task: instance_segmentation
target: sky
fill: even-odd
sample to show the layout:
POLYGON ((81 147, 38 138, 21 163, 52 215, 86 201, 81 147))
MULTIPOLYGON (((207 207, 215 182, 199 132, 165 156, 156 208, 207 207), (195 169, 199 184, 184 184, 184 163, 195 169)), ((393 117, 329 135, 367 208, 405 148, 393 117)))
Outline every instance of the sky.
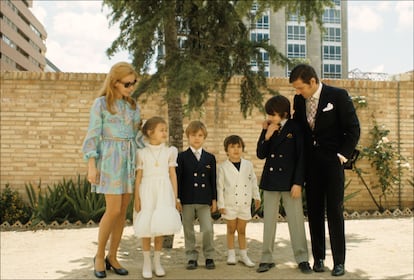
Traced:
MULTIPOLYGON (((46 57, 63 72, 94 73, 107 73, 112 65, 119 61, 132 61, 126 51, 121 51, 111 58, 107 58, 106 51, 119 33, 119 29, 117 25, 110 26, 108 17, 109 13, 108 7, 102 7, 102 1, 81 1, 33 0, 32 12, 43 25, 47 32, 46 46, 47 48, 46 57)), ((353 0, 348 2, 348 25, 349 71, 357 69, 363 72, 372 72, 385 73, 392 75, 413 70, 413 0, 398 1, 365 1, 353 0)))

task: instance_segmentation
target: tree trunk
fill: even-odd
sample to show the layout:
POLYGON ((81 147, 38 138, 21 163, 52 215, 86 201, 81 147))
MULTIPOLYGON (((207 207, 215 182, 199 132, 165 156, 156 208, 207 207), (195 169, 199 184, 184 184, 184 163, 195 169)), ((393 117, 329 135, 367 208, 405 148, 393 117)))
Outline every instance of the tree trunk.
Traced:
MULTIPOLYGON (((177 30, 175 18, 176 1, 170 0, 166 5, 167 12, 165 13, 163 25, 164 23, 165 57, 165 63, 166 69, 170 69, 167 75, 167 93, 168 117, 170 141, 170 145, 177 147, 180 152, 183 146, 183 120, 181 94, 174 89, 171 88, 169 82, 174 77, 170 77, 174 63, 174 58, 176 58, 178 53, 177 30)), ((163 248, 173 248, 173 243, 174 235, 167 236, 164 236, 163 248)))

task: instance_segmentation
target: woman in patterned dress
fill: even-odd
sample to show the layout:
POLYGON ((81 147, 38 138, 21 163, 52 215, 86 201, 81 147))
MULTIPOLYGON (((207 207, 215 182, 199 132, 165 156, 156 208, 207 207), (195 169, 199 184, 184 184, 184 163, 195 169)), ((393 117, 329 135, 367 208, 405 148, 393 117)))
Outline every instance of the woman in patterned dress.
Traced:
POLYGON ((106 270, 112 269, 116 274, 127 275, 128 271, 120 265, 117 259, 117 253, 124 227, 127 208, 134 189, 135 179, 135 156, 138 145, 136 139, 140 126, 140 110, 135 100, 130 97, 138 78, 138 74, 129 63, 119 62, 112 66, 105 80, 99 95, 95 100, 91 108, 89 127, 82 148, 85 159, 88 163, 88 173, 87 177, 92 186, 92 192, 105 194, 106 210, 99 223, 98 244, 97 252, 94 261, 94 273, 97 278, 106 278, 106 270), (105 258, 105 247, 110 238, 110 245, 108 253, 105 258))

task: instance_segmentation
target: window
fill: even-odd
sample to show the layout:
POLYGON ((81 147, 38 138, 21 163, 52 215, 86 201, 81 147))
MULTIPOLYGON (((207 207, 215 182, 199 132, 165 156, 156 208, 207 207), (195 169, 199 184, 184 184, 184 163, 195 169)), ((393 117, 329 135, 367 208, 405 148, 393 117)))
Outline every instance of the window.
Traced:
POLYGON ((323 67, 323 78, 329 78, 340 79, 342 75, 341 74, 341 65, 337 64, 324 64, 323 67))
POLYGON ((306 48, 305 44, 288 44, 287 49, 287 57, 292 58, 306 58, 306 48))
POLYGON ((327 27, 323 39, 324 41, 333 42, 341 42, 341 29, 339 28, 327 27))
POLYGON ((269 29, 269 16, 267 15, 265 15, 261 17, 256 23, 256 24, 255 28, 258 29, 269 29))
POLYGON ((287 28, 287 39, 290 40, 306 40, 306 31, 305 26, 293 25, 288 25, 287 28))
POLYGON ((253 42, 258 42, 266 40, 266 42, 269 38, 269 34, 265 33, 259 33, 251 32, 250 39, 253 42))
POLYGON ((339 46, 323 46, 323 59, 332 60, 341 60, 341 47, 339 46))
POLYGON ((329 8, 331 9, 326 9, 323 15, 322 19, 324 23, 335 23, 339 24, 341 21, 341 19, 340 10, 329 8))

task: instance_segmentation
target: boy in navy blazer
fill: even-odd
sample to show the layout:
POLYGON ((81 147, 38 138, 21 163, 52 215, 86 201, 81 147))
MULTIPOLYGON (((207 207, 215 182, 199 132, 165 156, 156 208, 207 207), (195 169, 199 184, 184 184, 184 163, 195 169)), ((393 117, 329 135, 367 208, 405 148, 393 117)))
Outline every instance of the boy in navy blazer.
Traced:
POLYGON ((277 217, 278 217, 280 201, 282 199, 287 218, 293 252, 296 261, 301 272, 306 273, 312 273, 308 260, 308 253, 307 242, 305 234, 303 209, 302 200, 302 188, 304 181, 304 167, 303 134, 300 128, 296 122, 290 118, 290 103, 288 99, 280 94, 269 99, 265 105, 265 110, 267 114, 267 118, 262 125, 262 131, 257 144, 257 157, 261 159, 266 159, 261 178, 260 187, 263 191, 264 209, 264 220, 263 243, 261 261, 257 272, 266 272, 276 265, 273 260, 273 255, 277 217))
POLYGON ((213 222, 210 214, 217 211, 216 164, 216 160, 214 155, 204 150, 202 146, 207 135, 207 130, 204 124, 199 121, 191 121, 185 131, 190 147, 186 150, 178 154, 177 163, 178 201, 182 206, 182 219, 185 241, 185 252, 188 263, 186 268, 190 270, 198 268, 198 252, 195 247, 196 243, 194 228, 194 220, 198 217, 200 228, 203 238, 202 244, 203 254, 205 258, 205 265, 207 269, 215 269, 215 264, 213 259, 214 255, 214 243, 213 222))

